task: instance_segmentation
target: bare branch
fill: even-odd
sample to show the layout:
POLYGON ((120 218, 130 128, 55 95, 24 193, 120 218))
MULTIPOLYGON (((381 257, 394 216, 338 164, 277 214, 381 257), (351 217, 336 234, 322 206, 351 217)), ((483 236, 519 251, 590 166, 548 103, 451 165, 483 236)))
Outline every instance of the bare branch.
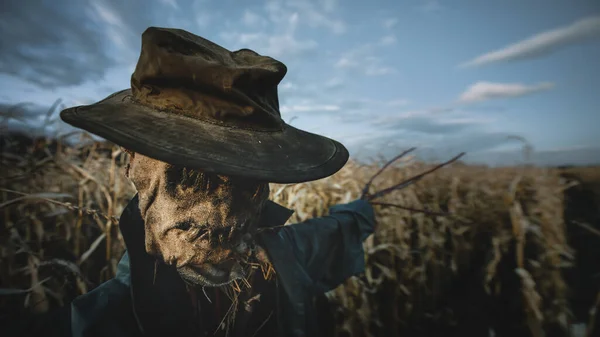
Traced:
POLYGON ((395 204, 387 203, 375 202, 371 202, 372 205, 378 205, 384 207, 392 207, 401 209, 413 212, 422 213, 433 216, 437 216, 452 217, 453 215, 454 214, 443 212, 438 212, 421 209, 413 208, 395 204))
POLYGON ((361 199, 364 199, 368 194, 368 192, 375 178, 381 174, 387 167, 398 160, 416 149, 417 148, 413 147, 403 152, 395 157, 380 168, 376 174, 372 176, 363 189, 361 199))
POLYGON ((395 190, 404 188, 418 181, 427 175, 437 170, 454 162, 460 158, 466 153, 463 152, 451 159, 434 167, 431 169, 414 176, 403 181, 397 184, 384 189, 371 195, 368 195, 366 199, 370 201, 383 196, 395 190))

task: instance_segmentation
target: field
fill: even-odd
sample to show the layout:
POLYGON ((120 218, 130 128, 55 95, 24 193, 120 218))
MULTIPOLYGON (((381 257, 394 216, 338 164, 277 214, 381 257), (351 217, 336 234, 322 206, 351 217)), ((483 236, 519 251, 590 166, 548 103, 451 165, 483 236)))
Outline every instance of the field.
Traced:
MULTIPOLYGON (((376 206, 378 229, 365 243, 367 270, 364 276, 354 277, 327 295, 331 316, 336 321, 336 336, 548 336, 597 335, 595 311, 600 302, 600 215, 600 168, 568 168, 554 169, 533 167, 490 168, 457 162, 427 176, 416 184, 394 193, 383 201, 404 207, 376 206)), ((29 138, 16 135, 2 138, 1 176, 0 311, 3 320, 27 312, 41 313, 68 304, 74 297, 86 292, 113 276, 123 249, 117 219, 126 203, 135 193, 123 173, 127 156, 112 144, 95 142, 83 133, 73 145, 61 141, 29 138)), ((271 199, 296 211, 289 222, 296 222, 326 214, 329 206, 350 201, 358 197, 363 186, 382 163, 366 165, 349 162, 341 171, 329 178, 309 183, 271 186, 271 199)), ((372 187, 377 191, 431 167, 407 158, 379 176, 372 187)))

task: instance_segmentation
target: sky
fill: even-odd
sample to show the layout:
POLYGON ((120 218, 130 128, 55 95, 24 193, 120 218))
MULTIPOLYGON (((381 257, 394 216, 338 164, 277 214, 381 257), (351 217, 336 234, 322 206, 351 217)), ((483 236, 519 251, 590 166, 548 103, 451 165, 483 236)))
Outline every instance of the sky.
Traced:
POLYGON ((343 143, 354 158, 366 160, 380 156, 389 157, 415 145, 422 159, 444 160, 459 152, 468 152, 464 160, 495 165, 509 165, 527 161, 543 165, 600 164, 600 0, 556 0, 450 1, 418 0, 372 1, 340 0, 53 0, 4 0, 0 6, 0 107, 2 123, 10 127, 40 130, 42 124, 56 134, 70 130, 50 108, 56 102, 59 108, 94 103, 116 91, 127 88, 140 52, 141 34, 148 26, 180 28, 201 36, 231 50, 247 48, 282 61, 289 69, 279 86, 280 108, 283 119, 296 127, 333 138, 343 143))

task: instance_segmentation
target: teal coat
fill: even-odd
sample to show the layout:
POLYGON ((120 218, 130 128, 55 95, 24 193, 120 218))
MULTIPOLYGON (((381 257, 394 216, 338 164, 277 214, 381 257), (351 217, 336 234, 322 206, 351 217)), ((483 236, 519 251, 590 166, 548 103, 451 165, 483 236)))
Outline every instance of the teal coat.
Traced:
MULTIPOLYGON (((139 213, 137 195, 128 205, 121 216, 120 227, 127 250, 118 265, 116 277, 102 284, 90 292, 75 299, 69 308, 50 314, 54 316, 43 329, 43 336, 103 337, 146 336, 183 336, 199 326, 198 319, 192 316, 193 309, 184 285, 174 269, 159 263, 155 274, 156 260, 144 251, 144 223, 139 213)), ((265 249, 276 271, 276 283, 271 296, 277 315, 270 329, 262 327, 263 335, 272 335, 302 337, 318 335, 317 319, 313 304, 316 296, 335 288, 348 278, 364 271, 364 254, 362 242, 374 231, 374 213, 370 204, 362 199, 332 207, 328 216, 313 219, 300 223, 271 229, 260 232, 257 239, 265 249)), ((261 225, 267 227, 282 226, 294 212, 269 201, 262 212, 261 225)), ((246 327, 236 331, 233 335, 253 335, 254 329, 246 327)), ((25 335, 31 335, 32 331, 23 330, 25 335)), ((37 325, 29 324, 30 329, 37 325)), ((251 318, 249 322, 257 321, 251 318)))

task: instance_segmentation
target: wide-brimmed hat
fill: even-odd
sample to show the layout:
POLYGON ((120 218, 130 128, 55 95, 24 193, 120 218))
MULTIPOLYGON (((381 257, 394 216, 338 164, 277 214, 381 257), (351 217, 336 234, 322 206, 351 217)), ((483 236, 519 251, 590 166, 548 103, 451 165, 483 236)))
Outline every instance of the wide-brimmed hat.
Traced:
POLYGON ((277 87, 287 72, 286 65, 272 58, 245 48, 232 52, 212 42, 183 30, 151 27, 142 34, 141 54, 131 80, 131 88, 115 93, 95 104, 70 108, 61 112, 61 117, 65 122, 99 136, 134 152, 175 165, 226 175, 245 177, 274 183, 293 183, 321 179, 336 172, 348 161, 348 150, 337 141, 292 127, 283 121, 280 114, 277 87))

